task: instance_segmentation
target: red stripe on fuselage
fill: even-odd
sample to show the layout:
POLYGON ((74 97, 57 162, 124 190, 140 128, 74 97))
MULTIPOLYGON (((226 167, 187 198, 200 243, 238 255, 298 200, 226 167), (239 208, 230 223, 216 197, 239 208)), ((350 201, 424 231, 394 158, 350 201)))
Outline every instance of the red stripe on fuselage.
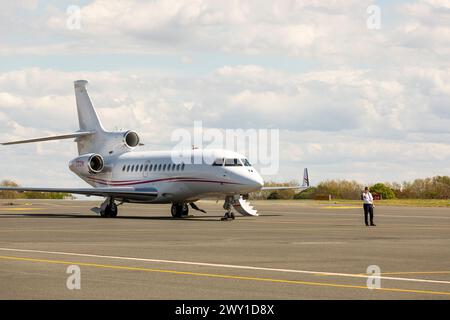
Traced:
POLYGON ((135 183, 133 182, 139 183, 143 181, 155 182, 167 180, 178 179, 197 179, 199 178, 191 177, 174 177, 166 178, 151 180, 138 180, 140 179, 134 180, 107 180, 96 178, 91 177, 87 177, 87 178, 96 182, 100 182, 112 184, 131 183, 135 183))
POLYGON ((159 179, 151 180, 131 180, 125 183, 118 181, 111 181, 105 180, 88 177, 86 178, 92 180, 95 182, 104 185, 123 186, 143 184, 157 182, 201 182, 210 183, 233 184, 241 184, 239 183, 225 181, 209 180, 199 178, 187 177, 176 177, 159 179))

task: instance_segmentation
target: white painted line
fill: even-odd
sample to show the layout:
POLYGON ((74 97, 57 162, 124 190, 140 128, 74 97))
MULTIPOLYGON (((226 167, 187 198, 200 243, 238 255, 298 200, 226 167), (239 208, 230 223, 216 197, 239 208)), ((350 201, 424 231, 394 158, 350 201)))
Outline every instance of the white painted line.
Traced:
MULTIPOLYGON (((58 255, 75 256, 97 258, 135 261, 139 261, 171 264, 188 265, 235 269, 249 270, 266 271, 277 272, 292 273, 307 274, 342 277, 363 278, 368 278, 370 275, 356 274, 338 273, 328 272, 312 271, 289 269, 271 268, 239 265, 221 264, 186 261, 169 260, 155 259, 131 257, 115 256, 102 255, 78 253, 61 252, 37 250, 8 248, 0 248, 1 251, 38 253, 58 255)), ((431 283, 446 284, 450 284, 450 281, 433 280, 425 279, 403 278, 381 276, 377 278, 387 280, 431 283)))

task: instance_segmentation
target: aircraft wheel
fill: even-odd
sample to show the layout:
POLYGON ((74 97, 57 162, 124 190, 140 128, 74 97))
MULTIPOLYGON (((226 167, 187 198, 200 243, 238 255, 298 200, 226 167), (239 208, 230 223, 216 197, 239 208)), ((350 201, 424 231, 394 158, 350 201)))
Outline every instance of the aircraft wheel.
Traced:
POLYGON ((109 213, 109 217, 117 217, 118 213, 118 209, 116 204, 113 202, 110 207, 109 213))
POLYGON ((171 209, 171 211, 172 217, 177 218, 181 216, 180 212, 181 212, 180 208, 180 204, 177 204, 173 203, 171 209))
POLYGON ((109 218, 113 218, 117 216, 118 212, 118 210, 117 206, 114 202, 110 205, 107 205, 105 209, 105 210, 100 212, 101 217, 109 218))
POLYGON ((184 203, 182 206, 181 216, 188 216, 189 210, 189 205, 188 207, 187 203, 184 203))
POLYGON ((171 209, 171 213, 174 218, 180 218, 188 215, 189 209, 187 204, 183 203, 173 203, 171 209))

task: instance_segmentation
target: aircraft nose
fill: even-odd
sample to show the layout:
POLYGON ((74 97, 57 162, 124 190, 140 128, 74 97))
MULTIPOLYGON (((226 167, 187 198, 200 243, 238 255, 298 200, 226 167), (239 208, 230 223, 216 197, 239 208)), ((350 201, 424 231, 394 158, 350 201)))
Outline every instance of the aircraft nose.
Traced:
POLYGON ((252 190, 259 190, 264 184, 263 178, 256 172, 250 175, 252 176, 247 176, 246 183, 252 190))
POLYGON ((254 177, 255 185, 258 189, 263 187, 264 183, 264 181, 260 174, 259 173, 255 173, 255 179, 254 177))

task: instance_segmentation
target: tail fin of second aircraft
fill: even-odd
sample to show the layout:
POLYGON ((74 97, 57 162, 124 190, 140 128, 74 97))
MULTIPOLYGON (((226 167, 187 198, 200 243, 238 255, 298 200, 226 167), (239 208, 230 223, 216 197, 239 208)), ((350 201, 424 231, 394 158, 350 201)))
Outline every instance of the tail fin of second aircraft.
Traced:
POLYGON ((308 187, 310 186, 308 170, 307 168, 304 168, 303 180, 302 187, 308 187))

